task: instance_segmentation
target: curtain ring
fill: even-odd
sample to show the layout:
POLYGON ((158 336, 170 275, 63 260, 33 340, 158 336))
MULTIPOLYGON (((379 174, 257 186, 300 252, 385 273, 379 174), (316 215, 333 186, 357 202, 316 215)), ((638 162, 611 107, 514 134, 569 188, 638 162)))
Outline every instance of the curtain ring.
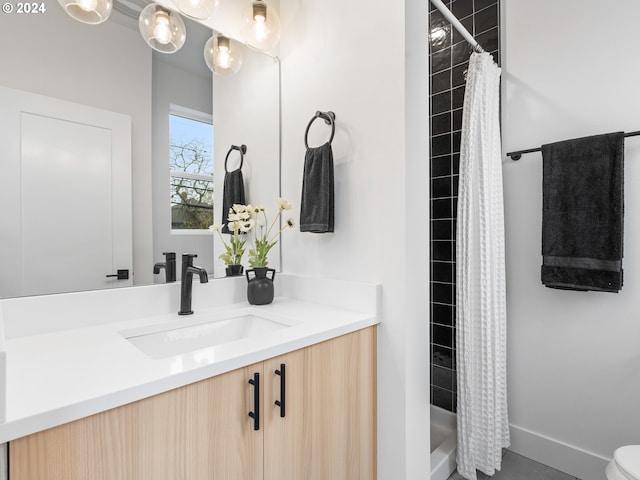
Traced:
POLYGON ((238 150, 240 153, 240 165, 238 169, 238 170, 242 169, 243 164, 244 154, 246 153, 247 149, 246 145, 242 144, 243 145, 239 146, 232 145, 226 155, 225 160, 224 169, 225 167, 225 173, 229 173, 227 167, 228 160, 230 153, 234 150, 238 150))
POLYGON ((332 128, 330 137, 327 143, 331 143, 334 137, 335 131, 335 113, 331 111, 326 112, 316 111, 315 115, 311 119, 306 128, 304 140, 305 146, 309 150, 308 141, 308 133, 311 126, 314 121, 318 118, 324 119, 325 123, 332 128))

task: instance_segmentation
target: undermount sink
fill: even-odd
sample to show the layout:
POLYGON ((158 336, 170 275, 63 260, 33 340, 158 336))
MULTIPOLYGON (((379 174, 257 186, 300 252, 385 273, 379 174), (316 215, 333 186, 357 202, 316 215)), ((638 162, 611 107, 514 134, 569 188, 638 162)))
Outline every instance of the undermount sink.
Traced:
POLYGON ((248 338, 257 337, 288 327, 292 324, 280 319, 269 318, 264 315, 251 312, 236 312, 222 316, 197 315, 187 320, 180 320, 121 331, 121 335, 145 354, 153 358, 164 358, 248 338))

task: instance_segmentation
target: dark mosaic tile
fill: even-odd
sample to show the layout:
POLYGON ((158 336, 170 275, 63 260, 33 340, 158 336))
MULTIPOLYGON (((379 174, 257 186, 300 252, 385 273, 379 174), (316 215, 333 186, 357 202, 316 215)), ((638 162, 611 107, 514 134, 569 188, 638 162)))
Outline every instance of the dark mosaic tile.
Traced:
POLYGON ((432 371, 431 384, 440 388, 448 390, 452 390, 453 376, 453 372, 452 370, 436 366, 433 366, 432 371))
POLYGON ((477 42, 481 45, 484 50, 490 52, 499 49, 499 35, 498 28, 494 28, 478 35, 475 37, 477 42))
POLYGON ((451 175, 452 171, 452 161, 450 155, 446 155, 438 157, 432 158, 431 163, 431 178, 437 177, 451 175))
POLYGON ((431 307, 431 322, 434 323, 451 326, 454 324, 453 319, 453 307, 448 305, 432 304, 431 307))
POLYGON ((452 107, 454 110, 463 107, 464 101, 465 92, 465 88, 466 87, 462 86, 457 88, 452 91, 452 107))
POLYGON ((432 404, 448 411, 453 411, 453 393, 450 391, 438 388, 439 387, 432 387, 432 404))
MULTIPOLYGON (((456 329, 457 328, 453 327, 452 332, 452 348, 455 350, 457 346, 456 329)), ((453 388, 455 391, 456 387, 455 384, 454 382, 453 388)))
POLYGON ((449 25, 449 22, 445 18, 443 14, 438 10, 431 12, 429 19, 429 26, 430 30, 440 27, 449 25))
POLYGON ((451 261, 454 256, 454 247, 452 241, 432 241, 432 260, 437 261, 451 261))
POLYGON ((476 36, 481 33, 496 27, 498 26, 498 14, 497 3, 491 6, 480 11, 473 15, 474 30, 473 31, 476 36))
MULTIPOLYGON (((467 30, 469 32, 473 32, 474 16, 469 16, 460 20, 462 24, 467 30)), ((455 29, 453 29, 451 43, 454 44, 463 41, 467 40, 455 29)))
POLYGON ((433 302, 438 303, 444 304, 453 305, 453 290, 451 284, 446 284, 432 283, 431 286, 432 294, 432 298, 433 302))
POLYGON ((431 153, 434 157, 443 155, 447 155, 451 153, 451 149, 452 135, 448 133, 446 134, 440 135, 432 137, 431 142, 431 153))
POLYGON ((438 135, 444 133, 450 132, 452 127, 452 116, 451 112, 448 112, 437 115, 431 117, 431 135, 438 135))
POLYGON ((489 6, 497 3, 497 0, 474 0, 474 8, 475 12, 479 12, 480 10, 484 9, 489 6))
POLYGON ((462 19, 467 16, 472 14, 474 6, 473 5, 473 0, 454 0, 451 5, 451 11, 458 19, 462 19))
POLYGON ((432 198, 451 197, 451 177, 442 177, 440 178, 435 178, 431 180, 431 190, 432 198))
POLYGON ((462 126, 463 114, 463 109, 457 109, 452 112, 452 116, 453 122, 452 121, 453 131, 460 130, 461 130, 462 126))
POLYGON ((451 48, 446 48, 430 55, 431 61, 431 73, 435 73, 440 71, 451 67, 451 48))
POLYGON ((431 93, 434 94, 439 93, 443 91, 451 89, 451 71, 452 70, 448 69, 431 76, 431 93))
POLYGON ((451 90, 431 96, 431 114, 436 115, 451 110, 451 90))
POLYGON ((431 218, 436 219, 450 219, 452 216, 452 199, 448 198, 444 199, 435 199, 431 200, 431 218))
POLYGON ((437 262, 433 261, 432 264, 431 280, 437 282, 452 283, 453 279, 451 263, 447 262, 437 262))
POLYGON ((453 350, 449 348, 433 345, 432 348, 432 357, 433 365, 441 366, 447 368, 452 368, 453 364, 453 350))
POLYGON ((468 68, 468 61, 454 67, 451 71, 451 84, 453 88, 466 84, 466 72, 468 68))
MULTIPOLYGON (((452 347, 452 328, 447 326, 437 325, 439 324, 432 324, 432 343, 438 345, 450 348, 452 347)), ((445 387, 450 389, 450 383, 445 387)))
POLYGON ((434 240, 452 240, 452 220, 432 220, 431 229, 431 238, 434 240))
POLYGON ((461 131, 458 131, 453 133, 452 142, 452 149, 454 153, 458 153, 460 152, 461 138, 461 131))
POLYGON ((501 65, 499 52, 497 51, 492 51, 491 54, 495 63, 499 66, 501 65))
POLYGON ((452 212, 453 218, 457 218, 457 210, 458 200, 457 196, 453 198, 452 199, 452 212))
POLYGON ((441 50, 450 46, 452 42, 452 29, 451 25, 447 23, 442 23, 430 27, 429 40, 430 51, 435 52, 441 50))
MULTIPOLYGON (((451 65, 454 66, 468 61, 470 56, 473 51, 471 46, 468 42, 464 41, 453 45, 451 49, 451 65)), ((476 39, 484 48, 484 44, 480 42, 480 39, 476 38, 476 39)), ((486 48, 485 48, 487 50, 491 50, 486 48)))

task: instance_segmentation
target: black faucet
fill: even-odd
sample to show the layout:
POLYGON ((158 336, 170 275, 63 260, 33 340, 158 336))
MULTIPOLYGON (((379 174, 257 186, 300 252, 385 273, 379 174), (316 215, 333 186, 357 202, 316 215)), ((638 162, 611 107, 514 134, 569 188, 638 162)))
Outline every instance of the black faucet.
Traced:
POLYGON ((162 252, 165 257, 165 262, 159 262, 154 265, 153 272, 155 274, 159 274, 161 269, 164 268, 165 270, 165 283, 170 283, 176 281, 176 252, 162 252))
POLYGON ((208 283, 208 276, 206 270, 202 268, 193 265, 193 258, 198 256, 195 254, 182 254, 181 296, 179 315, 189 315, 194 313, 191 308, 192 298, 192 290, 193 274, 198 274, 200 283, 208 283))

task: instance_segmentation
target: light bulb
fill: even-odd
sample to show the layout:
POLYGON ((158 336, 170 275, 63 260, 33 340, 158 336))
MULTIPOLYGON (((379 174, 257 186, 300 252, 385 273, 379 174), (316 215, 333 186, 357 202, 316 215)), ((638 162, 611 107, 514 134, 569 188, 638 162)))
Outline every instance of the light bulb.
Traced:
POLYGON ((97 5, 97 0, 79 0, 78 5, 80 8, 87 12, 94 11, 97 5))
POLYGON ((112 8, 112 0, 58 0, 59 3, 70 17, 83 23, 90 24, 98 24, 107 20, 111 14, 112 8))
POLYGON ((229 69, 231 62, 231 58, 229 48, 225 46, 219 46, 218 51, 216 57, 216 63, 222 68, 229 69))
POLYGON ((221 34, 216 34, 209 39, 205 45, 204 52, 205 61, 210 70, 215 73, 224 75, 236 73, 239 69, 242 63, 242 46, 236 41, 221 34))
POLYGON ((157 51, 164 53, 173 53, 178 50, 183 46, 186 39, 186 28, 180 15, 152 2, 141 11, 138 24, 141 35, 148 45, 157 51))
POLYGON ((216 12, 220 4, 220 0, 176 0, 176 4, 180 12, 192 18, 203 20, 207 19, 216 12))
POLYGON ((272 49, 278 43, 280 36, 280 22, 279 17, 275 9, 262 0, 255 0, 246 7, 243 14, 243 18, 241 26, 241 32, 244 39, 248 45, 257 50, 264 51, 272 49))
POLYGON ((162 11, 157 11, 155 17, 156 23, 153 30, 154 38, 160 43, 164 45, 168 44, 171 40, 171 30, 169 24, 169 16, 166 12, 162 11))

